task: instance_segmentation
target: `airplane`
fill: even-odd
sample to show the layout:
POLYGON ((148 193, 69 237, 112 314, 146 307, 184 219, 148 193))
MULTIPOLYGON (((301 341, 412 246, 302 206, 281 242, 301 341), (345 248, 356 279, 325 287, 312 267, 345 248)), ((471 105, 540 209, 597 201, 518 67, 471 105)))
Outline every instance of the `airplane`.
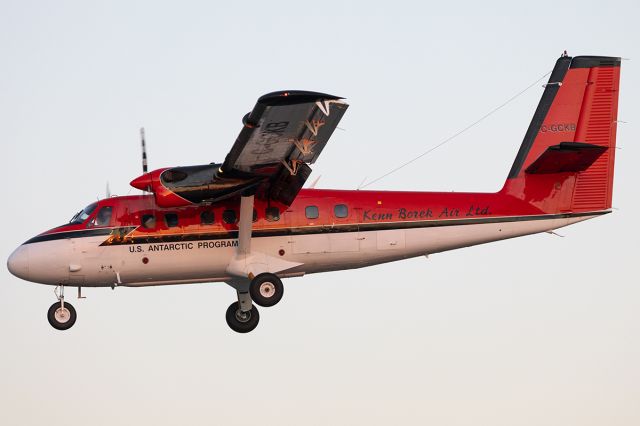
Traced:
POLYGON ((48 311, 48 322, 57 330, 67 330, 76 323, 76 309, 64 299, 64 287, 77 287, 79 298, 83 287, 147 286, 223 282, 235 289, 237 298, 225 312, 229 328, 242 334, 254 330, 260 321, 257 307, 275 306, 284 296, 282 279, 315 273, 364 267, 537 233, 548 232, 611 212, 621 58, 598 56, 569 56, 565 53, 556 62, 502 189, 494 193, 380 191, 303 188, 311 169, 349 106, 341 97, 320 93, 293 90, 270 93, 259 98, 252 111, 244 116, 242 130, 222 163, 163 168, 148 172, 143 137, 143 174, 130 183, 144 192, 140 195, 109 197, 90 204, 73 216, 69 222, 30 238, 11 254, 6 265, 12 274, 24 280, 54 286, 57 300, 48 311))

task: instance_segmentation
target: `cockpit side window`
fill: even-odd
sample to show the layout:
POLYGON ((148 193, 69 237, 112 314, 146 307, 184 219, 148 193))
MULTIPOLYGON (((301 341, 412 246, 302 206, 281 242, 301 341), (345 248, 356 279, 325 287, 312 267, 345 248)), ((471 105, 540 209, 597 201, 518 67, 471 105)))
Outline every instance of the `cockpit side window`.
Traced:
POLYGON ((98 212, 92 221, 87 225, 90 227, 96 227, 109 226, 111 222, 112 214, 112 206, 103 206, 98 212))
POLYGON ((96 208, 98 204, 99 203, 95 202, 86 207, 82 210, 73 216, 69 223, 72 224, 80 224, 84 222, 93 212, 96 208))

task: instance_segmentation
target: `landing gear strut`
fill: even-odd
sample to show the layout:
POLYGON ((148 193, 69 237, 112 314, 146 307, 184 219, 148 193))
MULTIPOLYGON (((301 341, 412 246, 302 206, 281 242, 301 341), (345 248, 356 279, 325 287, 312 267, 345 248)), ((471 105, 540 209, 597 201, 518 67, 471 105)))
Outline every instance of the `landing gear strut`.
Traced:
POLYGON ((257 327, 259 320, 259 313, 257 307, 253 305, 249 290, 250 283, 248 279, 235 279, 226 283, 236 290, 237 296, 237 302, 232 303, 226 311, 226 319, 227 323, 232 330, 239 333, 247 333, 253 330, 257 327))
POLYGON ((61 285, 55 288, 54 292, 59 301, 55 303, 49 308, 47 316, 48 320, 52 327, 58 330, 66 330, 70 328, 75 324, 77 317, 76 311, 72 305, 64 301, 64 286, 61 285), (58 294, 58 287, 60 291, 58 294))
MULTIPOLYGON (((226 321, 231 329, 240 333, 246 333, 252 331, 259 324, 259 313, 254 304, 265 307, 273 306, 279 302, 283 295, 283 286, 281 281, 274 273, 264 272, 265 266, 271 264, 269 256, 259 252, 252 251, 251 247, 252 229, 252 216, 254 211, 254 193, 246 193, 241 195, 240 202, 240 217, 238 225, 238 243, 236 252, 228 264, 226 270, 233 278, 226 282, 237 291, 238 302, 234 303, 226 310, 226 321)), ((284 268, 281 259, 271 258, 277 265, 274 269, 282 270, 299 265, 289 262, 284 268)))

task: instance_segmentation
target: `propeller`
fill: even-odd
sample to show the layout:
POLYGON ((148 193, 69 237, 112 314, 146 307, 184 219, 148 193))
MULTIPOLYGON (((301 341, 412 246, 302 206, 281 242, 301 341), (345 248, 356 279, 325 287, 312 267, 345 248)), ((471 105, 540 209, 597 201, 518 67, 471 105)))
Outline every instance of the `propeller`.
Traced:
MULTIPOLYGON (((147 175, 148 171, 147 155, 146 148, 145 132, 144 127, 140 127, 140 133, 142 153, 142 166, 143 176, 147 175)), ((153 192, 150 184, 143 189, 143 193, 146 192, 153 192)))
POLYGON ((145 138, 145 134, 144 127, 141 127, 140 130, 141 143, 142 151, 142 167, 143 173, 147 173, 148 169, 147 160, 146 143, 145 138))

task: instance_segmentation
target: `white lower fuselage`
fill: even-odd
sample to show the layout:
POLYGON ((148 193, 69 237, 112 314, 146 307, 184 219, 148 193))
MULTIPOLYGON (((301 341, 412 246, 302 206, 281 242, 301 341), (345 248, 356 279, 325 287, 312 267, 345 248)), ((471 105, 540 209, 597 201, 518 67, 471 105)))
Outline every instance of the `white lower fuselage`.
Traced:
MULTIPOLYGON (((179 242, 139 244, 101 245, 107 238, 103 235, 60 239, 24 244, 11 256, 18 256, 26 262, 20 269, 23 279, 44 284, 94 287, 109 286, 143 286, 228 281, 233 278, 228 272, 228 266, 237 249, 237 239, 197 240, 185 239, 179 242)), ((283 278, 313 273, 358 268, 505 239, 552 230, 594 217, 600 213, 576 217, 538 216, 502 221, 498 217, 484 223, 458 224, 453 219, 444 225, 413 228, 395 229, 353 232, 330 232, 300 235, 264 236, 252 239, 252 251, 300 265, 276 273, 283 278)))

